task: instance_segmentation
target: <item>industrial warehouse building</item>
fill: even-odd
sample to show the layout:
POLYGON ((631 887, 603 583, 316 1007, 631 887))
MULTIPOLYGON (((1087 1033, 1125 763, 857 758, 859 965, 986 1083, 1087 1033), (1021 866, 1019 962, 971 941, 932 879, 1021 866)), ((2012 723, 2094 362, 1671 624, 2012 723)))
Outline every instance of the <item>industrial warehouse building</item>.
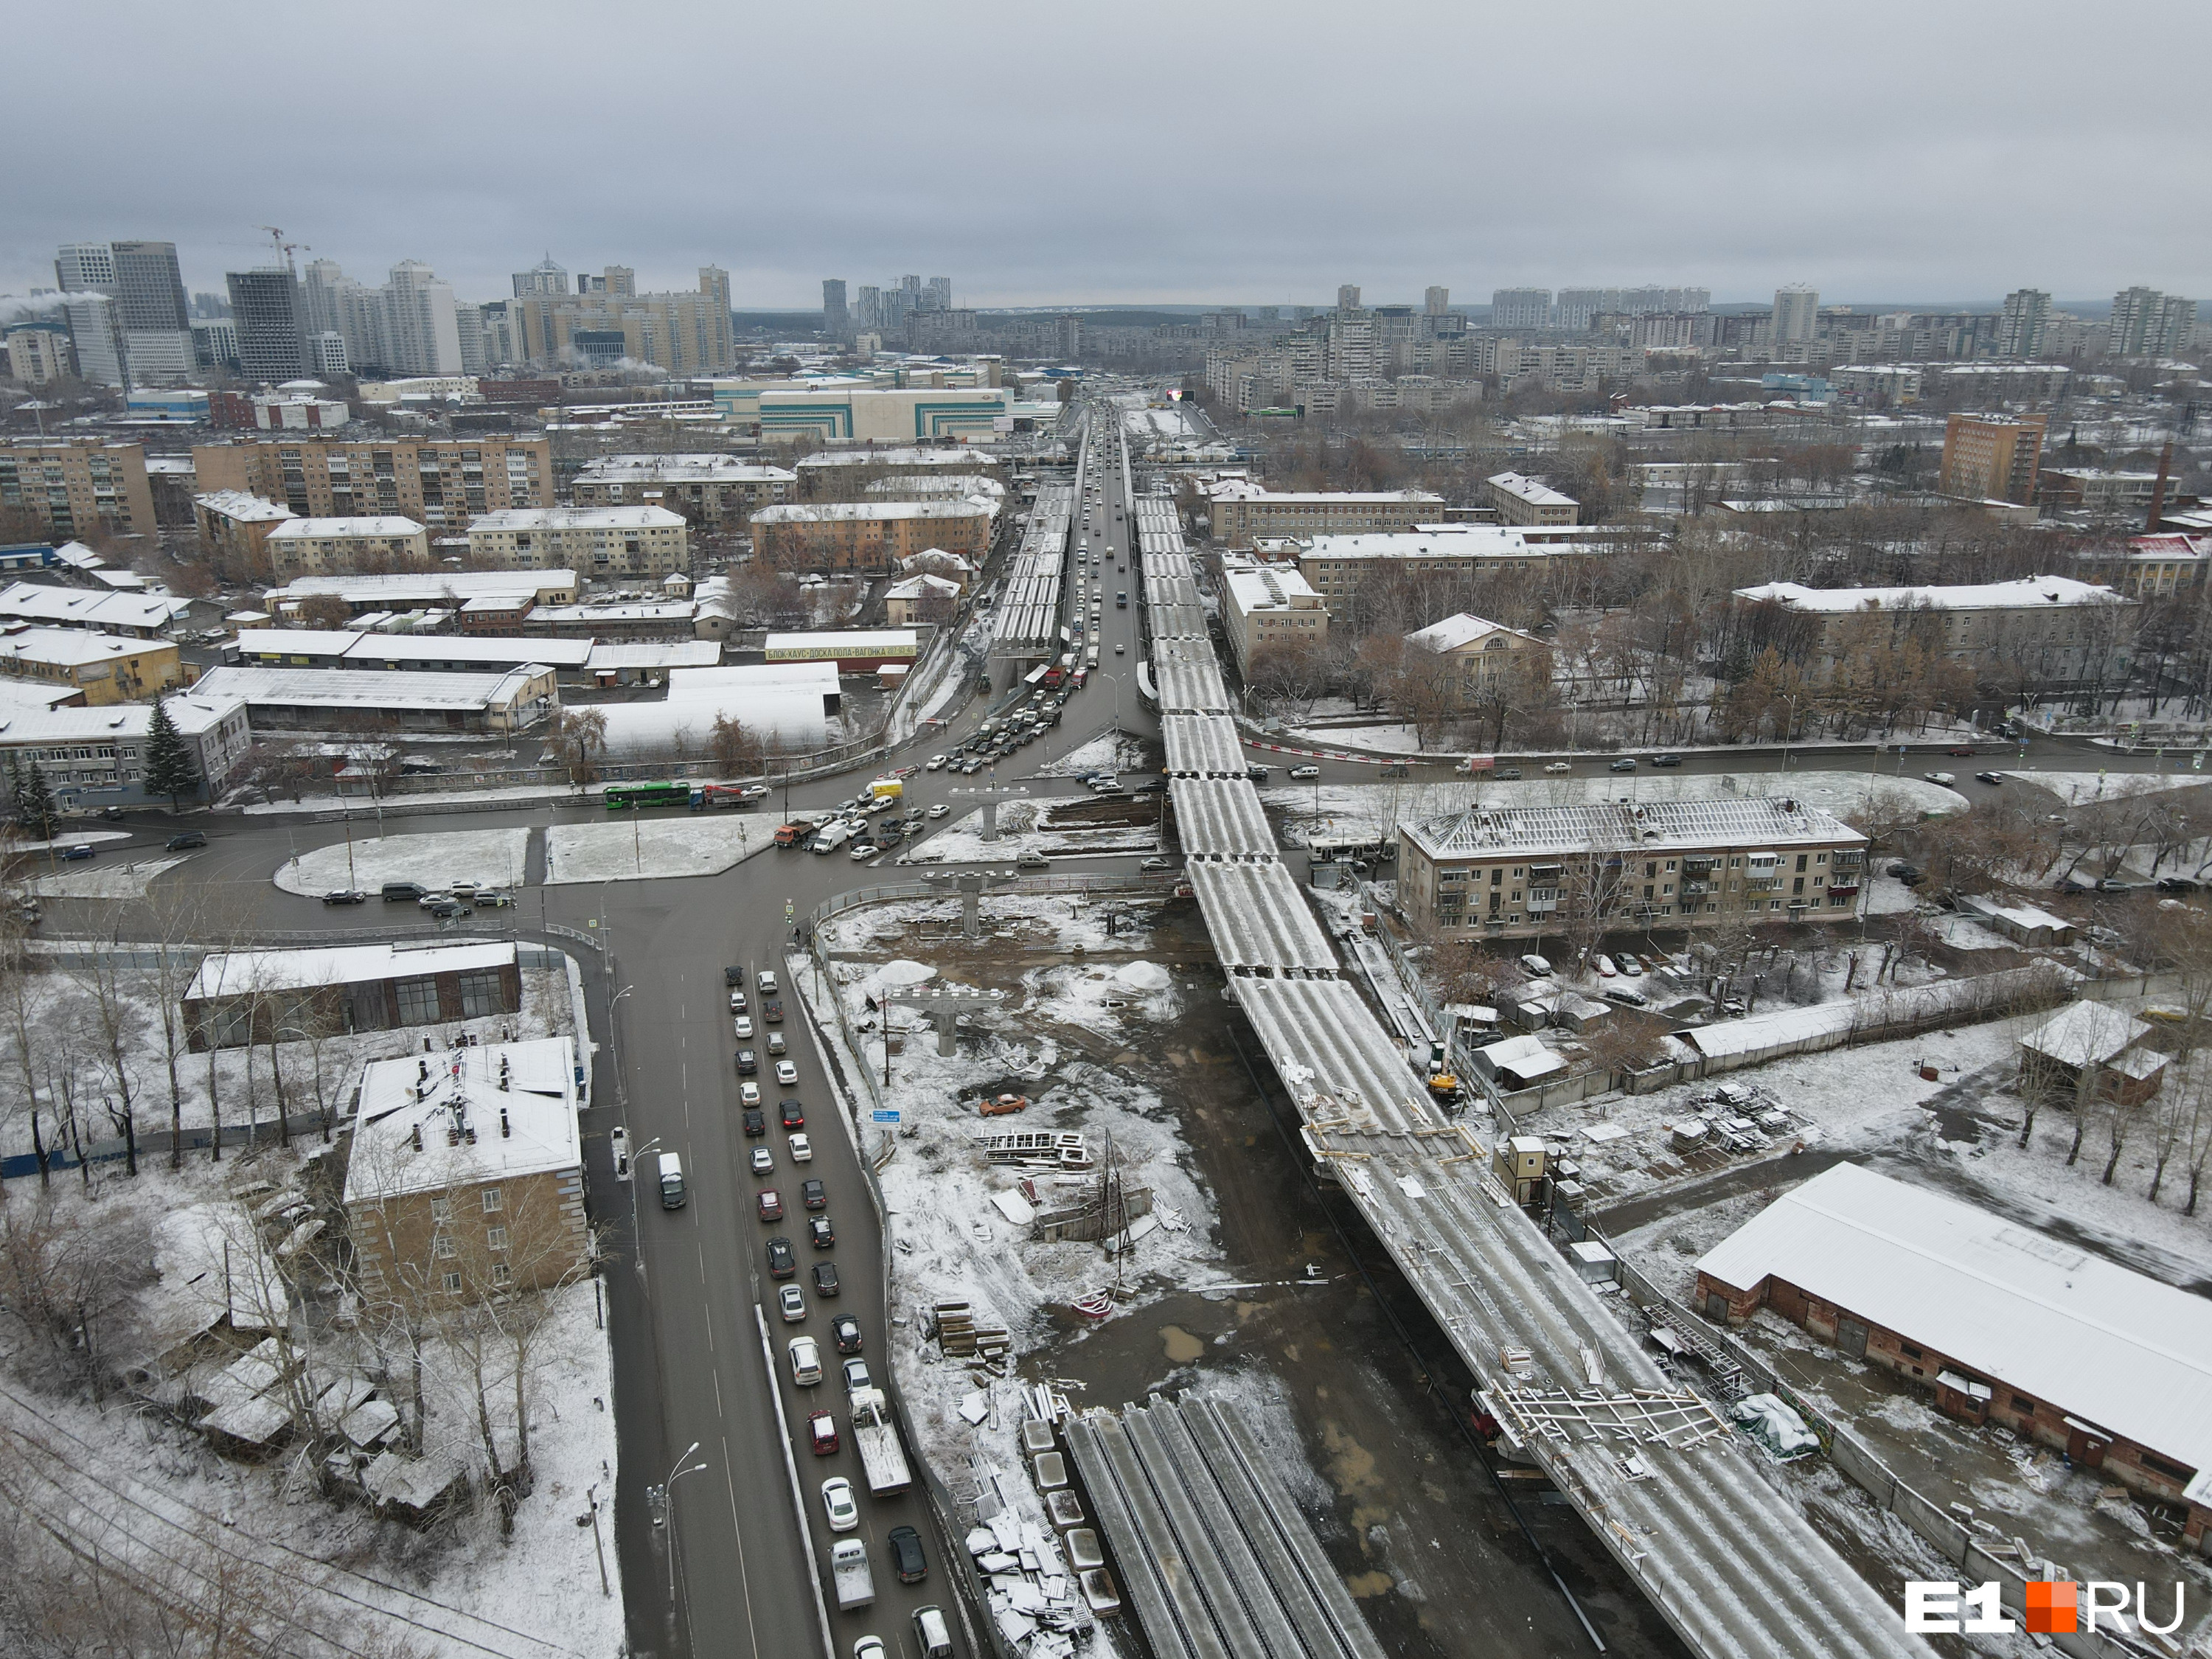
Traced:
POLYGON ((242 665, 448 673, 505 673, 534 662, 568 674, 581 674, 594 647, 590 640, 403 634, 336 629, 268 629, 244 632, 230 648, 242 665))
POLYGON ((1596 913, 1622 928, 1668 929, 1715 926, 1750 917, 1810 921, 1846 919, 1856 915, 1868 839, 1832 816, 1791 798, 1530 806, 1480 806, 1425 822, 1407 822, 1400 827, 1399 900, 1415 926, 1476 929, 1492 938, 1534 937, 1558 930, 1564 921, 1596 913))
POLYGON ((1966 1205, 1843 1163, 1779 1198, 1698 1262, 1697 1306, 1711 1320, 1741 1323, 1764 1305, 1840 1349, 1933 1389, 1937 1409, 1972 1425, 1992 1424, 2064 1452, 2070 1459, 2146 1496, 2186 1507, 2185 1540, 2203 1551, 2212 1516, 2212 1303, 1966 1205))
POLYGON ((505 734, 528 729, 557 708, 555 670, 536 660, 505 673, 451 673, 225 666, 210 670, 195 686, 196 695, 243 702, 257 731, 468 732, 505 734))
POLYGON ((316 1036, 387 1030, 514 1013, 521 1007, 521 982, 516 947, 512 941, 374 944, 312 949, 210 952, 203 961, 181 1003, 193 1051, 267 1041, 272 1032, 289 1026, 316 1036))

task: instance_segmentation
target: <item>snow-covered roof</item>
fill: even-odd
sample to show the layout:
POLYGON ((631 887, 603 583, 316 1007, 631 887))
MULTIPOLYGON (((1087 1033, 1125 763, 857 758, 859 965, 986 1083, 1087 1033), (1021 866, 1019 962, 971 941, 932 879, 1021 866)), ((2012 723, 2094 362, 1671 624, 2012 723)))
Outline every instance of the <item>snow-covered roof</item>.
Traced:
POLYGON ((679 668, 671 672, 668 694, 671 700, 715 696, 726 691, 775 688, 804 688, 830 697, 841 694, 835 660, 817 659, 679 668))
POLYGON ((665 508, 651 505, 632 504, 593 507, 515 508, 495 510, 471 518, 467 527, 470 534, 562 530, 668 529, 683 527, 683 517, 665 508))
POLYGON ((2039 609, 2052 606, 2135 604, 2107 586, 2055 575, 1994 583, 1942 586, 1814 589, 1792 582, 1777 582, 1734 591, 1736 598, 1755 603, 1773 602, 1791 609, 1835 614, 1869 611, 1972 611, 2039 609))
POLYGON ((1417 526, 1406 531, 1323 533, 1300 539, 1300 559, 1330 560, 1401 560, 1430 556, 1458 559, 1549 556, 1521 529, 1492 525, 1452 523, 1417 526))
POLYGON ((411 662, 498 665, 505 669, 526 661, 542 662, 556 668, 580 668, 593 648, 588 640, 399 634, 351 629, 253 629, 235 641, 242 659, 289 656, 337 657, 349 670, 386 665, 396 667, 411 662))
POLYGON ((1476 1054, 1488 1064, 1493 1072, 1509 1070, 1524 1079, 1547 1075, 1564 1068, 1567 1062, 1534 1035, 1522 1035, 1477 1048, 1476 1054))
POLYGON ((270 539, 369 538, 408 538, 424 533, 424 526, 411 520, 397 514, 320 518, 293 518, 281 524, 270 532, 270 539))
POLYGON ((1698 1271, 1734 1289, 1749 1291, 1771 1275, 1849 1310, 1857 1317, 1936 1348, 1958 1364, 2200 1472, 2193 1491, 2212 1476, 2212 1303, 1983 1211, 1847 1163, 1836 1165, 1777 1200, 1700 1260, 1698 1271))
POLYGON ((295 516, 289 507, 242 490, 227 489, 195 495, 194 505, 239 522, 275 522, 289 520, 295 516))
POLYGON ((204 999, 277 991, 295 991, 504 967, 516 963, 516 948, 511 941, 418 944, 368 944, 327 947, 210 952, 203 961, 185 997, 204 999))
MULTIPOLYGON (((10 747, 61 743, 108 743, 143 738, 150 728, 154 705, 141 703, 87 708, 10 708, 0 704, 0 746, 10 747)), ((188 694, 171 695, 164 703, 177 730, 185 736, 199 736, 246 707, 243 697, 204 689, 205 678, 188 694)))
POLYGON ((569 1036, 458 1048, 438 1054, 373 1061, 364 1066, 344 1196, 349 1203, 577 1168, 582 1157, 574 1087, 574 1050, 569 1036), (452 1144, 448 1131, 461 1132, 459 1144, 452 1144))
POLYGON ((265 593, 264 603, 272 605, 327 594, 354 603, 369 602, 389 608, 450 604, 454 599, 489 593, 532 595, 574 590, 577 573, 569 568, 520 571, 447 571, 365 575, 301 576, 265 593))
POLYGON ((40 664, 56 668, 74 669, 109 662, 136 653, 156 650, 173 651, 168 641, 120 636, 79 628, 24 627, 0 634, 0 663, 15 662, 40 664))
POLYGON ((932 593, 957 598, 963 589, 957 582, 933 574, 923 574, 903 579, 886 589, 883 596, 884 599, 919 600, 932 593))
POLYGON ((659 601, 602 605, 586 605, 538 607, 531 613, 534 623, 553 627, 581 626, 594 623, 662 622, 673 626, 690 622, 697 608, 693 601, 659 601))
POLYGON ((83 695, 80 688, 64 683, 34 681, 10 677, 0 678, 0 720, 21 713, 42 714, 83 695))
POLYGON ((1574 507, 1577 505, 1574 499, 1552 488, 1537 479, 1510 471, 1487 478, 1486 482, 1492 488, 1534 506, 1574 507))
POLYGON ((690 641, 592 643, 585 669, 593 673, 626 670, 668 671, 710 667, 719 664, 721 648, 716 641, 690 641))
POLYGON ((722 453, 692 453, 612 455, 586 465, 576 476, 576 483, 655 482, 670 483, 796 483, 796 472, 722 453))
POLYGON ((1480 805, 1425 822, 1407 821, 1401 830, 1432 859, 1589 853, 1638 854, 1700 848, 1778 848, 1784 846, 1864 845, 1865 837, 1826 811, 1791 798, 1765 796, 1722 799, 1602 803, 1525 807, 1480 805))
POLYGON ((0 591, 0 618, 48 623, 76 627, 157 629, 167 627, 189 607, 186 601, 172 598, 62 587, 20 580, 0 591))
POLYGON ((913 501, 889 501, 780 505, 761 508, 750 516, 754 525, 802 524, 914 519, 948 519, 971 518, 994 511, 989 501, 964 500, 913 501))
POLYGON ((1463 611, 1406 635, 1407 643, 1436 653, 1449 653, 1494 635, 1503 635, 1536 644, 1544 643, 1535 636, 1463 611))
POLYGON ((764 652, 789 651, 826 652, 834 649, 844 654, 864 654, 880 651, 912 650, 917 646, 918 633, 913 629, 883 629, 766 634, 763 640, 764 652))
POLYGON ((1206 492, 1210 500, 1219 501, 1262 501, 1271 504, 1324 505, 1383 504, 1417 502, 1442 504, 1443 497, 1431 492, 1413 489, 1382 491, 1273 491, 1246 478, 1227 478, 1211 485, 1206 492))
POLYGON ((464 711, 502 708, 524 696, 532 682, 556 672, 551 665, 534 660, 502 673, 479 673, 372 670, 222 666, 207 671, 194 688, 211 696, 229 696, 250 704, 424 711, 464 711))
POLYGON ((2075 925, 2039 908, 2023 903, 2005 902, 1993 896, 1962 896, 1960 906, 1970 913, 1996 920, 2026 933, 2040 929, 2071 934, 2075 925))
MULTIPOLYGON (((972 469, 998 465, 997 458, 964 446, 943 450, 902 447, 883 449, 863 449, 817 453, 800 459, 795 465, 800 470, 860 466, 945 467, 972 469)), ((775 390, 791 389, 778 382, 775 390)))
POLYGON ((2152 1034, 2152 1026, 2120 1009, 2100 1002, 2082 1000, 2068 1004, 2041 1025, 2019 1038, 2019 1047, 2059 1064, 2077 1068, 2091 1065, 2110 1065, 2121 1054, 2152 1034))
POLYGON ((1322 608, 1321 597, 1295 567, 1285 565, 1261 566, 1224 562, 1223 574, 1226 592, 1240 615, 1265 611, 1322 608))

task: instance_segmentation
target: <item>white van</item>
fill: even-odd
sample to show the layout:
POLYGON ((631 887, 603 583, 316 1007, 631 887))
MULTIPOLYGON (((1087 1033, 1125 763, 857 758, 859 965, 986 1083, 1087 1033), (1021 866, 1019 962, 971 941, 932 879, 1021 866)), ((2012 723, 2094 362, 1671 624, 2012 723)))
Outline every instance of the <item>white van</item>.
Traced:
POLYGON ((659 1161, 659 1180, 661 1206, 664 1209, 673 1210, 684 1207, 688 1199, 679 1156, 672 1152, 661 1152, 659 1161))
POLYGON ((913 1625, 924 1659, 952 1659, 954 1650, 945 1614, 939 1607, 933 1604, 918 1608, 913 1615, 913 1625))

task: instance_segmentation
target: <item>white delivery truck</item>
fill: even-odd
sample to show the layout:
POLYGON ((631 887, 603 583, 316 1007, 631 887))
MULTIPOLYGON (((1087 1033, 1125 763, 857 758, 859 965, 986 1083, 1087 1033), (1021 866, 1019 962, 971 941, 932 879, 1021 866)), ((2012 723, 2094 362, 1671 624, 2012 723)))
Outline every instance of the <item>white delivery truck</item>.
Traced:
POLYGON ((816 831, 811 850, 817 854, 829 854, 852 840, 857 832, 850 822, 840 819, 816 831))
POLYGON ((854 1390, 849 1400, 852 1433, 859 1449, 870 1489, 878 1498, 906 1492, 912 1484, 911 1472, 899 1434, 890 1413, 885 1397, 880 1389, 871 1387, 854 1390))
POLYGON ((875 1595, 866 1543, 858 1538, 841 1539, 833 1544, 831 1553, 832 1573, 839 1608, 848 1612, 872 1603, 875 1595))

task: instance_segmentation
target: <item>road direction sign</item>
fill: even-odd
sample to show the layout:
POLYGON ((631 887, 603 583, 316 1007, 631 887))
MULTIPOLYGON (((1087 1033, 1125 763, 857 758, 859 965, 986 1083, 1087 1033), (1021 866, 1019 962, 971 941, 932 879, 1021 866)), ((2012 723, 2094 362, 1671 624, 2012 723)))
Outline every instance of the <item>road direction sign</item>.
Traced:
POLYGON ((872 1118, 874 1122, 896 1124, 901 1121, 901 1112, 898 1109, 880 1109, 872 1110, 872 1118))

